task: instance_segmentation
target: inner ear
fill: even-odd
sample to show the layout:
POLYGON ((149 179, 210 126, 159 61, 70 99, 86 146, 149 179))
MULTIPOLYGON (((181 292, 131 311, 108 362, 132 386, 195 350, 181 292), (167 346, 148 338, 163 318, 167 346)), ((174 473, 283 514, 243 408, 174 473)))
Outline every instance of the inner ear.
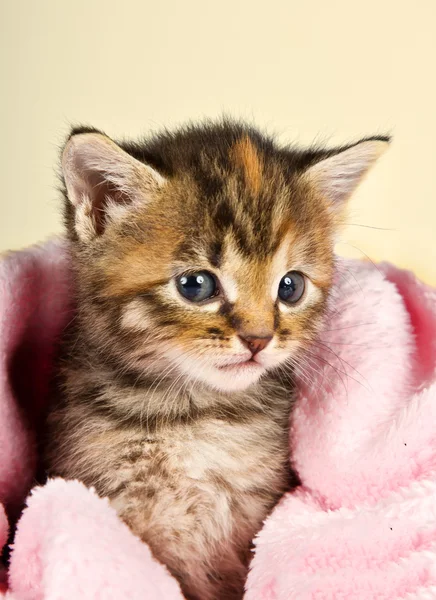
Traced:
POLYGON ((110 209, 111 203, 118 206, 127 208, 131 200, 128 194, 119 189, 101 173, 95 171, 90 175, 87 188, 93 191, 88 195, 91 199, 91 203, 96 234, 101 235, 104 231, 110 209))
POLYGON ((92 237, 103 233, 108 223, 121 218, 137 206, 146 204, 164 182, 162 176, 151 167, 135 159, 109 138, 99 133, 86 133, 72 136, 64 149, 62 163, 68 198, 75 208, 75 228, 80 238, 88 240, 92 237))

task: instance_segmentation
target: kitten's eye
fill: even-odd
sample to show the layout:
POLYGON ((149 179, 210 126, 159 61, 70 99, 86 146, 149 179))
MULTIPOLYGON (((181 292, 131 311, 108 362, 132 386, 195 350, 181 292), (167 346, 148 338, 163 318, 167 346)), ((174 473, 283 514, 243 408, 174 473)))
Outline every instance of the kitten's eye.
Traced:
POLYGON ((215 277, 210 273, 206 271, 202 271, 195 273, 190 273, 179 276, 176 280, 177 289, 182 296, 191 302, 200 302, 211 298, 218 295, 218 288, 215 277))
POLYGON ((278 295, 281 300, 289 304, 293 304, 299 301, 303 295, 305 288, 305 279, 304 275, 296 271, 289 271, 281 280, 279 286, 278 295))

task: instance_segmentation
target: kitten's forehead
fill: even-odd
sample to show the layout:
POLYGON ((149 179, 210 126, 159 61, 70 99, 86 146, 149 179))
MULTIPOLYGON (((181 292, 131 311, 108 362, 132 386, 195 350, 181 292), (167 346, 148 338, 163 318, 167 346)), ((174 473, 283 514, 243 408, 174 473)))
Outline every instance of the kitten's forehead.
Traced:
POLYGON ((248 256, 240 252, 237 242, 231 235, 227 235, 223 245, 223 253, 221 266, 219 271, 222 284, 227 297, 231 302, 235 302, 248 308, 256 309, 260 312, 264 304, 268 305, 276 299, 276 289, 279 281, 289 268, 291 255, 291 245, 294 238, 290 230, 279 244, 276 252, 267 258, 262 259, 258 256, 248 256))
POLYGON ((282 238, 277 240, 275 251, 270 256, 262 257, 256 254, 248 255, 242 252, 238 244, 238 240, 230 233, 227 234, 223 243, 223 250, 221 268, 223 272, 232 271, 239 274, 243 277, 249 273, 253 274, 266 268, 276 271, 280 271, 288 265, 293 254, 301 255, 304 251, 304 240, 298 240, 290 226, 286 233, 282 238))
POLYGON ((227 281, 231 283, 230 288, 234 296, 239 298, 250 297, 255 302, 260 302, 268 299, 270 295, 274 301, 279 281, 289 270, 295 270, 302 271, 322 287, 328 284, 330 280, 330 271, 327 258, 324 262, 316 263, 311 254, 309 240, 298 234, 291 223, 282 237, 277 240, 276 250, 264 258, 254 254, 250 256, 241 252, 236 239, 231 234, 227 235, 223 243, 223 252, 219 272, 222 277, 224 287, 227 281))
POLYGON ((236 228, 230 226, 220 244, 212 243, 215 253, 210 263, 216 270, 228 299, 236 304, 240 310, 261 314, 269 312, 271 301, 276 302, 278 287, 281 279, 287 272, 292 270, 303 272, 319 289, 328 288, 331 283, 332 271, 332 240, 325 236, 322 228, 317 228, 315 224, 306 232, 290 218, 272 220, 268 232, 272 239, 265 239, 265 229, 262 231, 254 226, 249 234, 254 251, 247 252, 247 245, 241 244, 241 235, 236 228), (220 249, 219 261, 216 254, 218 245, 220 249))
POLYGON ((306 272, 311 265, 321 268, 328 264, 331 243, 330 220, 317 198, 308 197, 305 190, 285 179, 282 166, 272 154, 268 155, 244 134, 227 147, 227 161, 218 168, 211 156, 203 161, 197 170, 176 174, 162 188, 155 200, 141 210, 127 227, 129 235, 129 245, 124 236, 120 240, 119 257, 104 257, 107 269, 113 276, 113 289, 120 293, 150 288, 184 269, 201 268, 216 270, 228 281, 229 296, 236 296, 236 279, 239 288, 253 291, 255 296, 271 284, 270 279, 285 275, 287 269, 300 269, 306 272))
MULTIPOLYGON (((266 153, 247 135, 242 135, 228 147, 226 160, 217 163, 210 156, 202 161, 201 167, 191 174, 192 179, 184 180, 185 193, 177 195, 184 200, 191 195, 190 210, 184 206, 186 218, 201 228, 200 237, 203 241, 204 251, 216 267, 220 263, 224 249, 224 241, 230 238, 239 253, 247 257, 255 256, 262 259, 272 258, 291 229, 303 235, 322 224, 324 228, 324 237, 328 236, 328 220, 324 206, 315 195, 309 197, 301 182, 287 178, 283 165, 278 154, 266 153)), ((196 240, 192 238, 192 245, 197 244, 196 240)))

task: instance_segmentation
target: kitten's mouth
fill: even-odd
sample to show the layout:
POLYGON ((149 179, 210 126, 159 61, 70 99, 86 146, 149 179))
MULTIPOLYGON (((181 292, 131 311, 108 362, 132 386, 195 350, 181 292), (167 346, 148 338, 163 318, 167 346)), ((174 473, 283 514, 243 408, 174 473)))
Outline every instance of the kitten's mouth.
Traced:
POLYGON ((251 372, 260 370, 263 367, 252 357, 245 360, 236 360, 217 366, 220 371, 228 372, 232 371, 233 372, 245 372, 249 371, 251 372))

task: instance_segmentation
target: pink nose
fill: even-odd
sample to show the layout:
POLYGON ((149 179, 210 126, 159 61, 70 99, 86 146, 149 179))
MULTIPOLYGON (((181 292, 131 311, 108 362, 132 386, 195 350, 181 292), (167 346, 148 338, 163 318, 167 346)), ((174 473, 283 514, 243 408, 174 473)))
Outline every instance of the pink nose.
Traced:
POLYGON ((269 343, 272 339, 272 336, 267 336, 259 337, 248 335, 238 335, 244 345, 251 351, 253 355, 263 350, 269 343))

